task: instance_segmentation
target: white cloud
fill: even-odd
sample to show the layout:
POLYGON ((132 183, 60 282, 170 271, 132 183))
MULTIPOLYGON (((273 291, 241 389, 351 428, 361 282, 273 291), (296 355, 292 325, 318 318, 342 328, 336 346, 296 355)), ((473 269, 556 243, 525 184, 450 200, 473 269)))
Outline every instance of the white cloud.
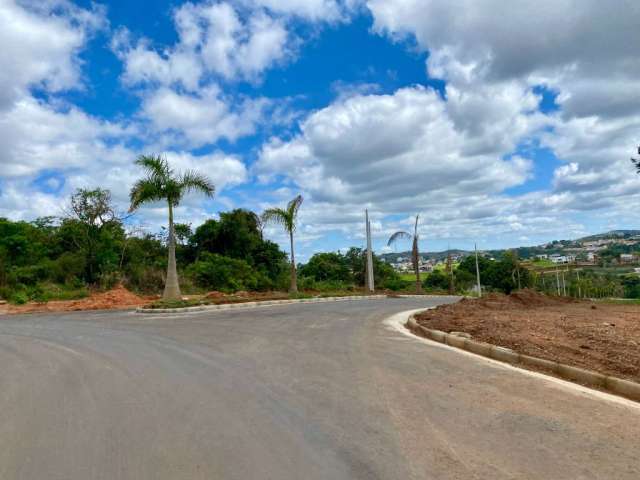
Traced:
POLYGON ((151 42, 144 38, 134 43, 128 31, 121 28, 113 37, 112 47, 124 63, 123 81, 129 85, 142 84, 179 85, 191 91, 197 90, 199 86, 209 84, 211 74, 225 80, 243 80, 256 81, 264 71, 291 58, 293 42, 284 19, 271 15, 264 9, 239 10, 230 3, 209 1, 197 4, 188 2, 174 10, 174 20, 178 34, 178 42, 159 51, 153 48, 151 42))
POLYGON ((503 206, 541 216, 550 209, 562 229, 573 212, 599 210, 599 217, 618 214, 620 223, 639 219, 628 207, 639 201, 640 179, 633 172, 628 160, 640 130, 640 62, 636 52, 640 39, 640 3, 628 1, 613 2, 557 0, 532 2, 472 1, 452 2, 437 0, 368 0, 367 5, 374 17, 374 31, 397 40, 414 39, 419 48, 429 52, 427 68, 430 75, 446 81, 447 110, 456 126, 475 138, 468 145, 471 152, 503 151, 513 139, 527 140, 531 133, 531 118, 523 112, 536 110, 537 97, 532 94, 532 87, 542 85, 558 94, 559 111, 543 119, 537 114, 538 126, 547 125, 543 134, 536 134, 542 146, 550 148, 564 164, 556 169, 552 184, 544 191, 521 197, 503 199, 503 206))
POLYGON ((160 88, 146 95, 143 101, 140 114, 151 123, 154 130, 158 133, 169 135, 165 140, 173 144, 184 144, 190 147, 194 147, 214 143, 221 138, 225 138, 231 141, 254 132, 256 124, 261 120, 264 110, 270 103, 264 99, 246 100, 236 106, 234 111, 230 108, 233 102, 223 98, 218 88, 213 86, 208 88, 203 88, 196 94, 180 94, 168 88, 160 88))
POLYGON ((11 0, 0 0, 0 7, 0 69, 0 109, 8 108, 16 100, 22 97, 32 87, 39 87, 51 92, 81 87, 80 63, 77 54, 91 33, 105 24, 103 9, 83 10, 65 1, 27 2, 28 7, 11 0))
POLYGON ((288 15, 297 17, 312 21, 324 21, 331 22, 347 20, 352 13, 360 6, 360 0, 347 0, 343 1, 339 0, 240 0, 246 5, 262 7, 266 8, 273 12, 284 15, 288 15))
MULTIPOLYGON (((309 116, 301 125, 302 134, 289 142, 273 139, 263 147, 255 172, 266 180, 283 172, 318 201, 360 203, 374 203, 388 213, 401 212, 409 204, 416 202, 422 206, 455 197, 482 194, 494 194, 524 182, 529 174, 530 161, 516 156, 508 161, 501 158, 512 151, 520 135, 538 124, 532 116, 528 125, 515 111, 512 116, 523 123, 523 127, 514 129, 511 133, 503 132, 501 138, 488 148, 469 147, 479 143, 477 136, 486 137, 486 131, 466 131, 457 127, 451 116, 448 103, 442 100, 435 91, 419 87, 401 89, 392 95, 377 95, 355 96, 336 103, 309 116)), ((506 125, 514 122, 508 117, 501 121, 506 125)))

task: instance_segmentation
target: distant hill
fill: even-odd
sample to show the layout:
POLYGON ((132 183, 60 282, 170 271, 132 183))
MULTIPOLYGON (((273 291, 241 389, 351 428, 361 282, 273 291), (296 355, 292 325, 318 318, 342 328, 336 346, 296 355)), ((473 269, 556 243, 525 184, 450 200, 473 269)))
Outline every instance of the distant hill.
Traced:
MULTIPOLYGON (((565 248, 579 246, 579 242, 619 238, 620 239, 635 237, 640 237, 640 230, 613 230, 608 232, 592 235, 573 240, 561 240, 548 243, 544 245, 525 247, 516 247, 508 249, 483 250, 482 254, 487 256, 499 258, 508 250, 517 252, 518 256, 522 259, 526 259, 534 257, 538 254, 545 254, 562 253, 565 248)), ((452 249, 439 252, 421 252, 420 255, 424 260, 435 259, 436 261, 446 259, 450 252, 452 256, 461 255, 465 256, 473 253, 473 251, 462 250, 458 249, 452 249)), ((408 259, 412 256, 410 251, 380 254, 380 258, 389 263, 396 263, 399 257, 408 259)))
MULTIPOLYGON (((433 259, 438 260, 445 260, 450 253, 452 256, 461 255, 467 255, 472 252, 464 250, 458 249, 452 249, 439 252, 420 252, 420 256, 425 260, 433 259)), ((397 252, 387 253, 379 255, 385 262, 391 263, 395 263, 401 257, 407 259, 411 258, 411 251, 406 251, 404 252, 397 252)))
POLYGON ((628 238, 633 237, 640 236, 640 230, 613 230, 608 232, 589 236, 578 239, 578 241, 593 241, 605 239, 620 238, 628 238))

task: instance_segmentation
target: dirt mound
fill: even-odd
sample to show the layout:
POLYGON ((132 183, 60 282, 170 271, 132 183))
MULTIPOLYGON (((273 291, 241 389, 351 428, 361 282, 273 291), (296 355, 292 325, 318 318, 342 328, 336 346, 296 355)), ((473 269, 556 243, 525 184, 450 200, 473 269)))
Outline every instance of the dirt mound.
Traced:
POLYGON ((224 293, 217 291, 210 291, 212 292, 208 292, 205 296, 205 298, 212 299, 222 298, 226 296, 224 293))
POLYGON ((481 308, 499 310, 510 309, 516 307, 542 307, 560 305, 577 301, 566 297, 555 297, 542 294, 534 290, 527 289, 523 289, 507 295, 500 293, 490 293, 478 299, 464 299, 456 305, 461 306, 468 307, 472 309, 481 308))
POLYGON ((70 303, 70 310, 103 309, 121 308, 140 305, 146 303, 145 299, 131 292, 121 285, 118 285, 111 290, 104 292, 96 293, 92 294, 87 298, 70 303))
POLYGON ((428 328, 450 332, 454 331, 469 333, 475 340, 506 347, 522 353, 640 382, 640 305, 599 304, 567 298, 546 296, 530 290, 521 290, 510 295, 490 294, 478 299, 465 299, 457 303, 426 311, 417 317, 420 324, 428 328))
POLYGON ((83 299, 66 301, 53 301, 45 303, 29 303, 25 305, 15 306, 9 306, 9 313, 61 312, 68 311, 88 310, 117 309, 128 308, 145 305, 150 300, 147 298, 141 297, 131 292, 121 285, 118 285, 111 290, 104 292, 94 292, 88 297, 83 299))

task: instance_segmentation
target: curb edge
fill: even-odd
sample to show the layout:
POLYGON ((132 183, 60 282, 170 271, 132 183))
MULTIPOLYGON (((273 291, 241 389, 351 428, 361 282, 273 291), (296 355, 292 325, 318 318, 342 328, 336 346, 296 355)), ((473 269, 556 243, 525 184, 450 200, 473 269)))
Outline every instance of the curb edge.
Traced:
POLYGON ((415 319, 415 314, 411 314, 405 325, 407 329, 418 336, 481 356, 513 365, 541 367, 551 371, 563 379, 573 381, 589 387, 597 387, 609 392, 640 402, 640 383, 630 381, 561 363, 517 353, 510 349, 468 339, 436 330, 429 329, 418 324, 415 319))

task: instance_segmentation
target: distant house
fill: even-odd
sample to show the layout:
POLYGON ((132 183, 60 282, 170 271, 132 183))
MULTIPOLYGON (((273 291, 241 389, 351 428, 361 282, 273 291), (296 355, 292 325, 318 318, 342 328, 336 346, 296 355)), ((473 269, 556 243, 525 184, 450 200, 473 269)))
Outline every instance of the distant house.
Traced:
POLYGON ((549 256, 548 254, 539 254, 535 255, 535 258, 542 260, 546 260, 550 257, 549 256))
POLYGON ((554 254, 550 256, 549 255, 549 260, 554 263, 557 264, 563 264, 570 263, 575 261, 575 256, 573 255, 566 255, 554 254))
POLYGON ((624 253, 619 255, 619 262, 622 263, 634 263, 636 260, 636 256, 633 254, 624 254, 624 253))

